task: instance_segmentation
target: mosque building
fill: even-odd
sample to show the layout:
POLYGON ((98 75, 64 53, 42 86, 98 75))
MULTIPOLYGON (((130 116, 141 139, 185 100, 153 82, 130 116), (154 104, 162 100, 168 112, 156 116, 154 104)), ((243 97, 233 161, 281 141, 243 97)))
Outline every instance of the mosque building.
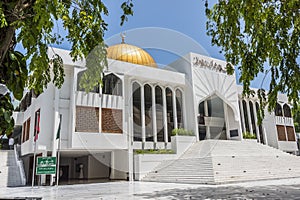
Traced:
MULTIPOLYGON (((72 61, 68 51, 60 49, 54 49, 55 53, 63 58, 65 76, 63 85, 60 90, 50 83, 43 93, 36 97, 31 91, 24 97, 20 105, 20 110, 16 118, 16 125, 22 126, 21 142, 21 156, 23 160, 27 182, 31 182, 35 135, 39 134, 36 143, 37 156, 56 156, 59 147, 60 157, 60 168, 62 172, 61 180, 69 180, 118 179, 127 180, 138 179, 135 175, 137 168, 134 152, 138 150, 159 149, 172 149, 172 130, 183 129, 193 134, 194 142, 205 140, 231 140, 240 141, 244 140, 243 133, 248 133, 254 137, 256 142, 279 149, 286 152, 294 153, 298 151, 290 105, 286 95, 278 94, 278 101, 275 111, 270 113, 266 111, 266 115, 261 126, 257 121, 257 114, 259 107, 259 102, 256 96, 242 97, 242 86, 236 84, 236 75, 227 75, 226 70, 226 62, 209 57, 194 53, 190 53, 170 64, 165 69, 159 68, 152 56, 143 49, 133 45, 126 44, 123 39, 122 43, 107 48, 108 68, 103 71, 103 86, 87 93, 79 85, 80 79, 85 70, 85 61, 72 61), (60 136, 57 140, 57 132, 60 125, 60 136)), ((49 51, 49 57, 53 57, 53 51, 49 51)))

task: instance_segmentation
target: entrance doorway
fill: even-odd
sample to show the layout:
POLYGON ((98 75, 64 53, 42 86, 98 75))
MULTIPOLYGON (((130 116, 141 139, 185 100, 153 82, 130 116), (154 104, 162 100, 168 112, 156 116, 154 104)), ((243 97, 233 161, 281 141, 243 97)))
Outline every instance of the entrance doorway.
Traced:
POLYGON ((225 140, 227 139, 226 132, 226 127, 224 111, 224 104, 223 100, 216 95, 214 95, 203 101, 199 104, 198 111, 198 124, 199 140, 210 139, 220 139, 225 140))

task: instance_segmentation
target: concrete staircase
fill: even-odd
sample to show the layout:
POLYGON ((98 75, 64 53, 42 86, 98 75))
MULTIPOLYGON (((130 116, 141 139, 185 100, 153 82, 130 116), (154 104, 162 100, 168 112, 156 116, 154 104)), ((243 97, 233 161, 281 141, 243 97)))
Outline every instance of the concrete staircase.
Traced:
POLYGON ((207 140, 194 143, 179 159, 168 161, 164 161, 159 165, 142 180, 144 181, 167 182, 194 183, 207 184, 217 184, 246 181, 300 177, 300 157, 295 156, 281 151, 277 149, 251 141, 214 140, 207 140))
POLYGON ((0 150, 0 186, 19 186, 23 185, 19 167, 16 161, 15 154, 16 153, 12 150, 0 150))

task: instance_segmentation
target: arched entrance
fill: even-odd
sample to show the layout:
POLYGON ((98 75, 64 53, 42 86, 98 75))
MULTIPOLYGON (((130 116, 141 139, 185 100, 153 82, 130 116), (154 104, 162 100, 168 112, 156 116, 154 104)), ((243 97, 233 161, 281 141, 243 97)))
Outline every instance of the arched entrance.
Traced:
POLYGON ((198 126, 199 140, 210 139, 220 139, 225 140, 227 139, 226 128, 226 121, 225 110, 224 106, 228 107, 227 106, 221 98, 216 95, 212 95, 214 96, 211 96, 205 100, 199 103, 198 110, 198 126))

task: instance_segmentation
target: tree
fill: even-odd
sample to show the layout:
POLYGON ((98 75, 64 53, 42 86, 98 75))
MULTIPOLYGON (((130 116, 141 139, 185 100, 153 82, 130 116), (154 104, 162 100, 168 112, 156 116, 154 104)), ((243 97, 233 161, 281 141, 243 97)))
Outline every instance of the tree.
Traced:
MULTIPOLYGON (((300 38, 300 0, 221 0, 219 0, 211 9, 206 1, 206 14, 208 18, 207 27, 207 32, 212 38, 212 44, 220 46, 225 55, 226 61, 238 67, 241 72, 241 76, 239 80, 243 85, 243 92, 245 96, 254 93, 249 87, 252 80, 256 77, 259 72, 271 73, 271 80, 268 94, 262 89, 258 89, 258 96, 260 100, 260 121, 263 116, 262 111, 267 102, 269 111, 274 110, 276 104, 278 92, 286 93, 295 110, 299 106, 300 83, 299 79, 300 75, 299 64, 297 58, 299 62, 300 38), (271 67, 268 71, 264 69, 265 62, 271 67)), ((228 72, 233 73, 234 69, 228 64, 228 72)))
MULTIPOLYGON (((63 65, 62 60, 57 54, 52 58, 48 58, 47 53, 49 46, 51 49, 51 44, 57 44, 61 43, 63 39, 59 32, 53 31, 58 22, 63 23, 63 28, 67 30, 68 34, 66 38, 71 44, 71 56, 75 60, 85 57, 89 57, 94 59, 86 62, 87 69, 83 77, 82 85, 88 90, 100 83, 101 71, 107 65, 106 56, 106 47, 103 42, 103 38, 107 25, 102 17, 109 14, 108 9, 102 1, 96 0, 47 0, 43 1, 33 0, 1 0, 0 5, 0 84, 6 85, 10 92, 4 96, 0 94, 0 135, 5 133, 8 134, 12 131, 13 123, 11 116, 13 108, 11 101, 11 95, 20 100, 22 97, 24 87, 31 89, 40 94, 51 80, 58 87, 62 86, 64 78, 63 65), (21 43, 26 51, 25 55, 14 50, 17 43, 21 43), (29 62, 28 67, 25 61, 29 62)), ((128 0, 121 4, 123 12, 121 16, 121 25, 126 21, 128 16, 133 14, 131 0, 128 0)))
POLYGON ((295 130, 296 133, 300 133, 300 109, 296 110, 294 110, 293 115, 294 122, 295 130))

